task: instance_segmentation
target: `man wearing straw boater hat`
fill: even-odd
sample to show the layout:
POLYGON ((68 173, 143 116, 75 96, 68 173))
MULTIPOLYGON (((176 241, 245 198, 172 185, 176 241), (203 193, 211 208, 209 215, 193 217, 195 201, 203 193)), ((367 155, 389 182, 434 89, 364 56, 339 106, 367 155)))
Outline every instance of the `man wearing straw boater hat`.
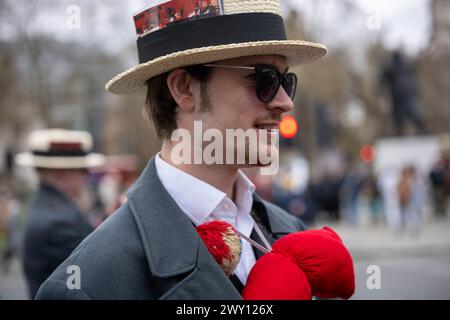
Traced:
POLYGON ((29 137, 29 151, 17 155, 16 164, 23 166, 32 167, 36 170, 39 180, 39 187, 34 195, 29 208, 27 224, 25 234, 23 263, 29 290, 30 297, 34 297, 39 287, 61 262, 63 262, 85 237, 92 232, 93 228, 82 213, 77 204, 86 185, 88 168, 103 165, 103 156, 90 152, 92 145, 92 137, 88 132, 58 129, 34 130, 29 137))
MULTIPOLYGON (((217 0, 203 1, 207 6, 198 8, 196 0, 151 1, 151 7, 135 16, 139 64, 113 78, 106 86, 107 91, 120 95, 146 93, 146 112, 151 118, 162 141, 161 151, 151 159, 138 180, 128 193, 128 201, 87 238, 41 287, 37 295, 38 299, 240 299, 250 271, 273 241, 287 234, 304 229, 301 221, 258 196, 253 185, 239 168, 260 165, 247 163, 247 152, 243 164, 230 163, 223 161, 211 162, 204 159, 188 160, 198 145, 194 143, 179 153, 180 136, 199 133, 197 125, 201 125, 200 133, 224 134, 227 129, 259 130, 269 138, 280 121, 281 115, 292 110, 297 78, 288 69, 317 59, 326 54, 326 48, 319 44, 298 40, 287 40, 278 0, 217 0), (232 225, 243 239, 239 263, 231 276, 224 274, 195 229, 206 221, 225 221, 232 225), (75 289, 70 285, 74 275, 67 270, 74 265, 80 268, 79 286, 75 289), (165 13, 170 6, 183 17, 175 22, 168 21, 165 13)), ((225 148, 218 147, 216 154, 230 151, 227 144, 225 148)), ((270 140, 264 147, 270 151, 270 140)))

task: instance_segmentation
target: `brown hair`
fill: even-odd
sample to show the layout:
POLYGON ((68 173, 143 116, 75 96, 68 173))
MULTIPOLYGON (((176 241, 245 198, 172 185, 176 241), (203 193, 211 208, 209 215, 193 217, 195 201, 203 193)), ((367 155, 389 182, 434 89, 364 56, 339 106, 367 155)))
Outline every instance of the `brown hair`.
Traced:
MULTIPOLYGON (((177 128, 176 119, 176 110, 177 104, 173 98, 167 85, 167 79, 170 72, 168 72, 151 78, 147 82, 147 94, 145 106, 145 112, 148 118, 152 120, 154 124, 157 133, 160 138, 170 138, 173 131, 177 128)), ((210 68, 200 65, 194 65, 183 68, 188 72, 188 74, 200 82, 201 95, 203 101, 206 97, 206 84, 210 77, 212 72, 210 68)))

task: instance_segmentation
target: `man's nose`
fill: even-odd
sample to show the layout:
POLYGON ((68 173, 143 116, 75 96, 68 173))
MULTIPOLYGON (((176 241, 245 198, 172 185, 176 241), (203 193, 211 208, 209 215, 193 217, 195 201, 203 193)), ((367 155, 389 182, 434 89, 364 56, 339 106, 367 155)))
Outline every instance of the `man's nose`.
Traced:
POLYGON ((277 93, 277 94, 273 100, 268 103, 267 104, 268 109, 282 113, 284 113, 292 111, 294 107, 294 104, 292 100, 286 92, 284 88, 281 85, 280 88, 277 93))

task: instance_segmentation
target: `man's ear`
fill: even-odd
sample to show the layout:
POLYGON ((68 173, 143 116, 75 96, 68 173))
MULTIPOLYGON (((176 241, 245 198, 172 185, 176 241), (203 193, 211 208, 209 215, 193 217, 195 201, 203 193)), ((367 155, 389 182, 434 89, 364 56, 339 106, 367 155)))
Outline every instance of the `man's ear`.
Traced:
POLYGON ((170 92, 173 98, 177 104, 180 108, 186 111, 193 110, 195 107, 195 102, 193 90, 195 87, 195 82, 185 69, 175 69, 168 75, 167 80, 167 85, 170 92))

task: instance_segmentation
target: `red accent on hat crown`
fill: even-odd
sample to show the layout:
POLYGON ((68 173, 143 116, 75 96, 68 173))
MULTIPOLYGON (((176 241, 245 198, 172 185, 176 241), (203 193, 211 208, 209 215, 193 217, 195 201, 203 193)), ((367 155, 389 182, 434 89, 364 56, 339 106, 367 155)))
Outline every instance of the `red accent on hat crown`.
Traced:
POLYGON ((61 151, 81 151, 82 149, 82 144, 78 142, 51 142, 50 145, 50 150, 61 151))

